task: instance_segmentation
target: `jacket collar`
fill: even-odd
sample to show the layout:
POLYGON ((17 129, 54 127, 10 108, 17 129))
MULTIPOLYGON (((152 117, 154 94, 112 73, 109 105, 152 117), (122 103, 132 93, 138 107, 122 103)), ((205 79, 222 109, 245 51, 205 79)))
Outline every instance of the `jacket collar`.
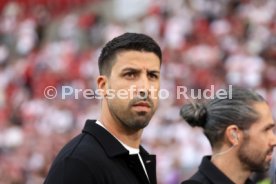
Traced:
MULTIPOLYGON (((104 128, 97 124, 95 120, 87 120, 85 124, 84 128, 82 132, 85 133, 92 135, 99 143, 103 148, 106 154, 110 157, 124 156, 128 161, 128 164, 130 168, 142 183, 149 183, 149 182, 145 174, 139 159, 137 155, 129 155, 129 151, 111 134, 104 128)), ((150 182, 150 183, 154 184, 157 183, 156 176, 156 157, 155 155, 151 155, 141 146, 139 147, 141 156, 147 171, 150 182)))
MULTIPOLYGON (((96 123, 96 120, 87 120, 84 127, 82 131, 83 133, 87 133, 95 137, 104 149, 106 153, 109 157, 115 157, 121 155, 129 155, 129 153, 127 149, 110 133, 104 128, 100 126, 96 123)), ((154 155, 149 155, 149 153, 141 146, 138 148, 140 149, 140 153, 143 158, 146 158, 152 156, 154 155)))
POLYGON ((111 134, 105 129, 96 123, 96 120, 86 120, 85 126, 84 127, 82 131, 83 133, 87 133, 96 138, 99 143, 103 148, 106 153, 109 157, 115 157, 121 155, 127 155, 129 154, 128 150, 124 148, 120 142, 111 134))
MULTIPOLYGON (((211 156, 207 156, 203 157, 202 161, 199 167, 199 171, 205 175, 212 183, 217 183, 230 184, 234 184, 234 182, 229 178, 220 170, 209 160, 211 160, 211 156)), ((244 183, 247 184, 253 184, 253 183, 250 179, 246 179, 248 180, 244 183)))

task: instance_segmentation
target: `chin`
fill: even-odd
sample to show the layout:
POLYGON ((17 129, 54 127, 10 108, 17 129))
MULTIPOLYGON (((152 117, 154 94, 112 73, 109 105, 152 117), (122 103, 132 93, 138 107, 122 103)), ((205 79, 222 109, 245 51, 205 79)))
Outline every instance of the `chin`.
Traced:
POLYGON ((149 123, 149 121, 143 118, 144 119, 141 118, 140 120, 140 118, 136 120, 135 121, 132 127, 137 130, 144 129, 149 123))
POLYGON ((252 169, 253 172, 265 172, 269 170, 270 166, 271 165, 266 165, 264 166, 252 169))

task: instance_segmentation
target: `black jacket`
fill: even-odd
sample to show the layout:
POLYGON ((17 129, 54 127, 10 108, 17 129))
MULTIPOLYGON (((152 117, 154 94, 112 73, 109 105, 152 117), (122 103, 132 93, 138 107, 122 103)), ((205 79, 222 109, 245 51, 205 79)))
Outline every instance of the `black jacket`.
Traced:
MULTIPOLYGON (((181 184, 236 184, 232 181, 222 172, 210 161, 211 157, 210 156, 206 156, 204 157, 203 157, 202 161, 199 167, 199 170, 188 180, 182 182, 181 184)), ((252 181, 248 179, 245 184, 254 184, 252 181)))
MULTIPOLYGON (((81 134, 76 137, 72 140, 60 151, 52 165, 44 184, 120 184, 149 184, 149 182, 139 159, 138 155, 129 155, 129 152, 121 144, 121 143, 106 130, 102 127, 95 123, 95 120, 87 120, 84 128, 81 134)), ((149 155, 140 145, 140 154, 143 160, 151 184, 156 184, 156 163, 155 155, 149 155)))

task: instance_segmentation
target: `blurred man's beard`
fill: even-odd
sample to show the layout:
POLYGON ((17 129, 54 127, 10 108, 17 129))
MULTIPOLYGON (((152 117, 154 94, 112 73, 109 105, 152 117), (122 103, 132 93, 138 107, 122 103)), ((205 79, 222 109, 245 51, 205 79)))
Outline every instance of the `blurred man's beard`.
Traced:
POLYGON ((267 154, 267 150, 265 153, 264 151, 266 150, 261 150, 258 148, 253 149, 249 147, 249 138, 245 138, 238 153, 238 156, 240 161, 246 169, 250 170, 252 172, 263 172, 268 170, 270 165, 270 161, 266 161, 267 154))

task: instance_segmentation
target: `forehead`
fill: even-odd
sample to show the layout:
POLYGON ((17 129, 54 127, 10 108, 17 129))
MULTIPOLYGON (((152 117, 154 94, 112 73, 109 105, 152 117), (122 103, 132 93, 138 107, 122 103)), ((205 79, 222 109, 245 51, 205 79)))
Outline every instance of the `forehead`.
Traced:
POLYGON ((160 69, 160 61, 157 55, 152 52, 140 51, 122 51, 118 53, 117 53, 115 58, 115 62, 113 68, 113 70, 121 70, 127 67, 131 67, 139 69, 155 70, 159 71, 160 69))
POLYGON ((253 105, 254 110, 256 111, 259 117, 259 118, 256 122, 252 124, 251 128, 257 130, 267 126, 270 124, 273 124, 274 122, 271 110, 269 106, 266 102, 258 102, 253 105))

